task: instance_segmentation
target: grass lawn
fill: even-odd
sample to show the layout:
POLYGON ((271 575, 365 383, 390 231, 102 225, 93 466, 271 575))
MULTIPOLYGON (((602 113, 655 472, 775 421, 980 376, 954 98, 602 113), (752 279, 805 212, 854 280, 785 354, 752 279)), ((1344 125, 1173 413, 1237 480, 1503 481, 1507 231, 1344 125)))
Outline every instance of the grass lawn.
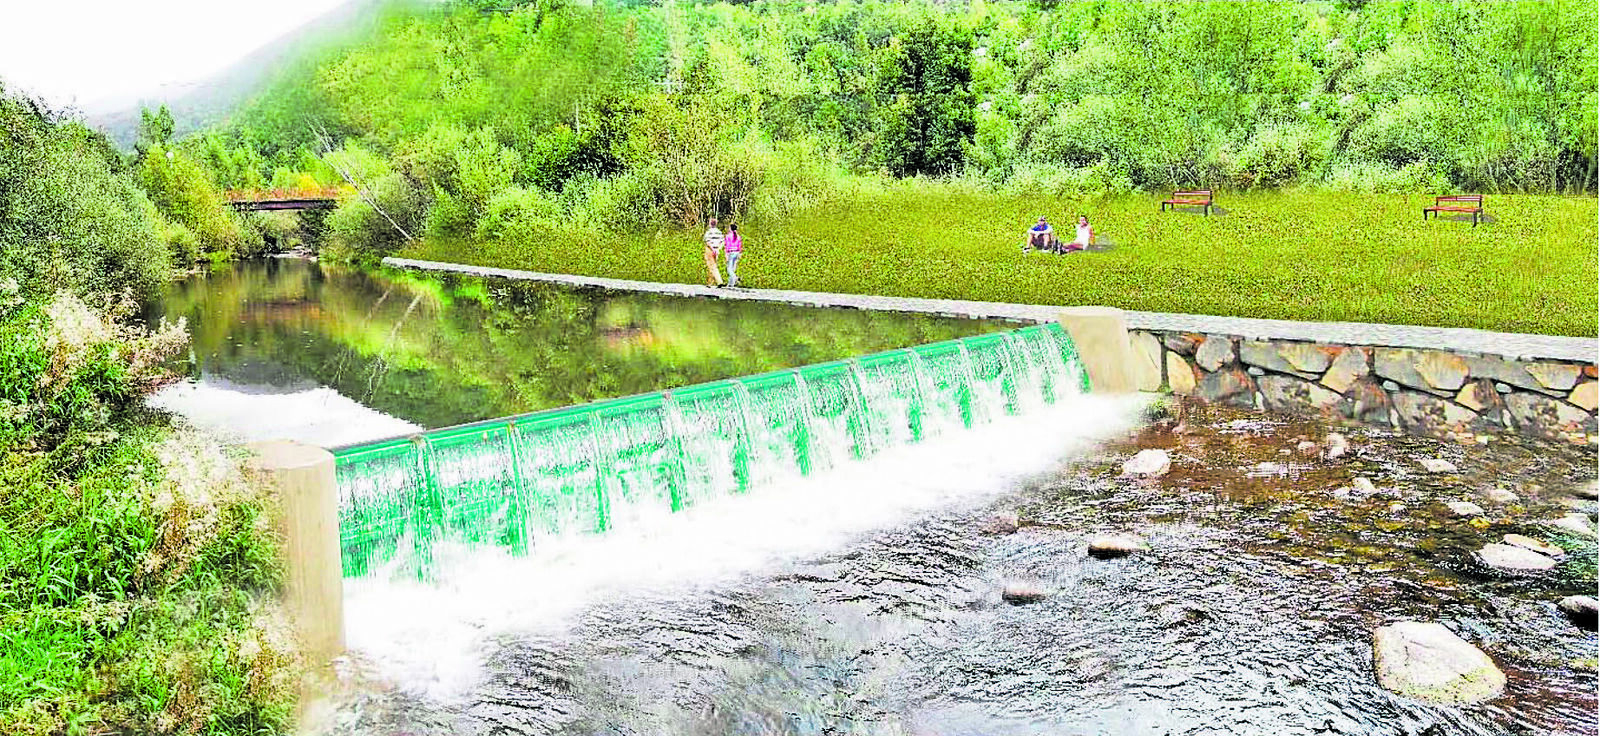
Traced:
MULTIPOLYGON (((1303 320, 1399 323, 1595 337, 1597 323, 1597 201, 1594 197, 1486 196, 1486 210, 1494 221, 1473 228, 1469 222, 1421 220, 1431 196, 1300 192, 1219 195, 1223 215, 1158 213, 1156 194, 1087 202, 975 192, 939 183, 904 182, 840 197, 784 221, 740 223, 747 245, 740 269, 745 286, 1062 305, 1100 304, 1138 310, 1303 320), (1023 231, 1042 213, 1070 240, 1072 224, 1081 211, 1111 243, 1107 250, 1061 256, 1020 252, 1023 231)), ((420 242, 400 252, 405 257, 511 268, 657 281, 703 283, 705 277, 698 231, 629 236, 558 232, 536 241, 420 242)))

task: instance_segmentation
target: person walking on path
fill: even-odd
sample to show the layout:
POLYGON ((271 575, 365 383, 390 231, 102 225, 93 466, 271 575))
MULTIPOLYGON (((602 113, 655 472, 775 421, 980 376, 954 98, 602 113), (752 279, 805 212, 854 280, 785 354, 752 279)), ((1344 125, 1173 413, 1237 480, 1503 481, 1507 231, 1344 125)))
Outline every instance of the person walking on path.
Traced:
POLYGON ((719 253, 724 247, 724 236, 717 226, 717 220, 714 216, 708 219, 708 227, 703 236, 705 248, 704 255, 706 265, 708 269, 708 286, 719 287, 723 286, 723 281, 718 264, 719 253))
POLYGON ((736 224, 730 223, 728 227, 728 231, 724 241, 724 247, 729 287, 738 287, 740 282, 737 270, 737 265, 742 253, 742 241, 736 224))

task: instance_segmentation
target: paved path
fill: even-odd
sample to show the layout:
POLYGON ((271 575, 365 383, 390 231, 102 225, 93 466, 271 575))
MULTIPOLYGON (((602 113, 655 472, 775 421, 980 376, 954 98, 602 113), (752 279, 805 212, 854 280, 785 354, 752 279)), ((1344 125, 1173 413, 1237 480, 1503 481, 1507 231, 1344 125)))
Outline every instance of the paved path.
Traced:
MULTIPOLYGON (((1441 349, 1522 359, 1552 359, 1596 362, 1597 339, 1496 332, 1470 329, 1341 322, 1307 322, 1151 312, 1126 311, 1129 328, 1137 329, 1235 335, 1251 338, 1307 340, 1331 343, 1441 349)), ((704 286, 534 272, 390 257, 382 262, 392 267, 449 272, 588 287, 679 296, 775 302, 807 306, 922 313, 956 317, 1037 322, 1053 321, 1062 307, 1056 306, 764 289, 723 289, 704 286)))

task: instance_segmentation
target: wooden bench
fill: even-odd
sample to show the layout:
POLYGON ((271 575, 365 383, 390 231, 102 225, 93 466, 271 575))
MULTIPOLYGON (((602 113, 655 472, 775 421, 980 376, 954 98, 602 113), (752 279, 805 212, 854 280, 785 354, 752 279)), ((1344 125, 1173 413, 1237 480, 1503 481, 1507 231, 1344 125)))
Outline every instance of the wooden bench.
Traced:
POLYGON ((1479 194, 1472 195, 1454 195, 1436 196, 1434 206, 1423 208, 1424 221, 1426 221, 1430 212, 1434 214, 1436 220, 1439 212, 1460 212, 1473 214, 1473 227, 1479 224, 1483 211, 1483 195, 1479 194))
POLYGON ((1205 215, 1209 217, 1209 212, 1213 205, 1213 190, 1194 190, 1190 191, 1175 191, 1170 199, 1161 202, 1161 211, 1164 212, 1170 207, 1175 210, 1180 206, 1195 206, 1202 207, 1205 215))

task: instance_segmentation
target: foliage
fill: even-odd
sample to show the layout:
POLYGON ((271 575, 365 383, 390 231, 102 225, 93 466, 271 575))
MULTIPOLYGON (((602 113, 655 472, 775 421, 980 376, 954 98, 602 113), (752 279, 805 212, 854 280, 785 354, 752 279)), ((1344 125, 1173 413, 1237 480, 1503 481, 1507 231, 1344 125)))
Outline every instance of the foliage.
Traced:
MULTIPOLYGON (((193 143, 217 182, 328 176, 315 151, 355 145, 387 162, 383 193, 417 237, 447 239, 503 231, 513 209, 521 226, 650 230, 696 225, 709 213, 776 218, 875 185, 872 175, 954 177, 1001 192, 1085 196, 1197 186, 1244 191, 1306 186, 1369 192, 1594 192, 1596 185, 1595 0, 1526 0, 1470 5, 1434 0, 1378 0, 1362 3, 1251 3, 1246 13, 1231 3, 1150 3, 1128 0, 1087 3, 900 3, 849 0, 801 7, 783 3, 511 3, 489 11, 470 1, 391 14, 365 38, 300 61, 203 145, 193 143), (807 150, 805 167, 783 156, 807 150)), ((388 253, 405 238, 371 207, 376 198, 351 198, 334 218, 337 247, 365 257, 388 253)))
POLYGON ((182 227, 192 236, 200 255, 221 254, 232 257, 257 257, 265 250, 261 233, 241 220, 227 205, 220 190, 211 180, 206 169, 183 150, 152 141, 145 143, 137 168, 139 183, 165 218, 182 227))
POLYGON ((158 237, 151 204, 123 169, 121 158, 104 138, 73 122, 62 120, 39 103, 8 94, 0 87, 0 279, 11 278, 29 295, 48 295, 60 289, 107 292, 130 288, 141 294, 151 293, 167 277, 170 259, 165 239, 158 237))
POLYGON ((294 650, 273 601, 280 582, 272 544, 261 515, 264 501, 221 447, 194 433, 174 429, 142 408, 145 394, 172 378, 163 366, 187 341, 182 324, 148 332, 121 322, 129 302, 105 312, 64 291, 45 303, 24 298, 13 284, 0 284, 0 649, 0 731, 10 734, 105 732, 251 734, 285 729, 291 714, 294 650))

